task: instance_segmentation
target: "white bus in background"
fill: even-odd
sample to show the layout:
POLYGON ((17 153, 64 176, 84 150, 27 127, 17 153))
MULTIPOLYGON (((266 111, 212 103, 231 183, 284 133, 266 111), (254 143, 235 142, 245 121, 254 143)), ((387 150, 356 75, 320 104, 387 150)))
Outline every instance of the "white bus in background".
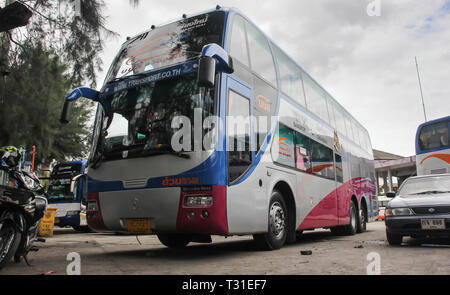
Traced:
POLYGON ((418 128, 416 136, 416 157, 417 175, 439 174, 450 173, 450 116, 448 116, 421 124, 418 128))

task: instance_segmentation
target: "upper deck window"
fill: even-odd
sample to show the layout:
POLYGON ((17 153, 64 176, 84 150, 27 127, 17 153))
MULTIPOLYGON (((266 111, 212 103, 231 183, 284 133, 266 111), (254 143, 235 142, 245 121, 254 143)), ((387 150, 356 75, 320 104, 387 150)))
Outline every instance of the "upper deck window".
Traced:
POLYGON ((276 56, 280 74, 280 86, 282 91, 301 105, 305 107, 306 106, 305 101, 301 71, 299 67, 288 57, 278 48, 274 47, 275 56, 276 56))
POLYGON ((446 120, 445 122, 441 122, 423 127, 420 132, 419 139, 419 145, 421 150, 431 150, 450 146, 449 137, 449 131, 448 124, 449 124, 446 120))
POLYGON ((254 72, 263 78, 277 88, 277 82, 275 68, 273 59, 272 55, 267 38, 261 33, 251 24, 247 23, 247 28, 249 47, 251 67, 254 72))
POLYGON ((176 64, 181 63, 199 56, 204 45, 211 43, 222 45, 222 40, 225 14, 221 10, 185 19, 159 27, 133 38, 124 44, 120 52, 114 61, 108 74, 106 82, 116 78, 120 78, 162 68, 176 64))
POLYGON ((249 67, 249 61, 247 45, 246 37, 245 24, 243 18, 238 15, 237 14, 234 18, 233 22, 231 35, 230 54, 233 58, 239 61, 245 65, 249 67))
POLYGON ((306 98, 307 106, 310 111, 318 116, 326 122, 330 123, 327 106, 326 100, 325 93, 313 80, 306 75, 304 75, 303 79, 304 83, 306 98))

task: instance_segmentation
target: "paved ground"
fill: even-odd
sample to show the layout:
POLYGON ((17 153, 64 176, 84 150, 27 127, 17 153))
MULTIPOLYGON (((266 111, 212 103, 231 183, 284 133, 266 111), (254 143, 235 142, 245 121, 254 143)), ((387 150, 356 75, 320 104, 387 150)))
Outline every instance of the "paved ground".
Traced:
POLYGON ((156 236, 140 236, 138 241, 135 236, 122 236, 93 233, 87 234, 76 233, 70 229, 55 229, 54 238, 48 238, 46 244, 40 244, 40 252, 30 253, 30 262, 33 266, 29 267, 23 262, 19 264, 10 263, 0 274, 42 274, 48 272, 59 275, 66 274, 68 252, 79 252, 81 259, 81 274, 220 274, 225 275, 258 274, 366 274, 368 265, 374 266, 376 254, 368 257, 368 253, 379 253, 381 274, 450 274, 450 240, 423 241, 405 238, 402 247, 392 247, 387 244, 385 236, 384 222, 369 223, 367 232, 353 236, 334 236, 327 230, 318 230, 304 233, 300 240, 277 251, 258 251, 251 237, 213 237, 213 244, 191 244, 184 250, 172 250, 161 245, 156 236), (312 255, 301 255, 300 250, 312 250, 312 255))

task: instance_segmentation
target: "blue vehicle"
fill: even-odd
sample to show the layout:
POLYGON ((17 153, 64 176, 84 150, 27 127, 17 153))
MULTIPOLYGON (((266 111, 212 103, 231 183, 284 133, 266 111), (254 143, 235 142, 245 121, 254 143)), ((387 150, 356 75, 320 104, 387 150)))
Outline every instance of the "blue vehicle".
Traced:
POLYGON ((87 161, 85 160, 79 160, 57 164, 53 169, 51 174, 47 197, 49 206, 57 209, 55 216, 55 225, 62 227, 71 226, 77 231, 84 232, 89 231, 89 227, 87 225, 85 211, 85 206, 87 190, 87 183, 85 177, 85 173, 87 161))

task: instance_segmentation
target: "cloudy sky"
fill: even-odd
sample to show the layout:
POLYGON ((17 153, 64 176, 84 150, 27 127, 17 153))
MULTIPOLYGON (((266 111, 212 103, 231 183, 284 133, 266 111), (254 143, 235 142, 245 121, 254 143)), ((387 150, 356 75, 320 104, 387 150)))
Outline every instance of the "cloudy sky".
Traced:
MULTIPOLYGON (((141 0, 141 4, 134 9, 127 0, 106 0, 107 27, 120 34, 120 38, 108 40, 102 57, 106 71, 127 36, 133 36, 155 25, 179 18, 183 13, 190 14, 213 8, 218 4, 224 7, 235 7, 247 16, 292 57, 367 128, 371 137, 373 148, 404 156, 413 155, 415 134, 418 125, 425 122, 414 58, 417 56, 424 94, 426 113, 428 120, 450 115, 450 0, 279 0, 275 1, 235 0, 210 1, 206 0, 194 0, 190 1, 172 0, 155 1, 141 0)), ((102 82, 105 74, 101 72, 100 77, 102 82)))

